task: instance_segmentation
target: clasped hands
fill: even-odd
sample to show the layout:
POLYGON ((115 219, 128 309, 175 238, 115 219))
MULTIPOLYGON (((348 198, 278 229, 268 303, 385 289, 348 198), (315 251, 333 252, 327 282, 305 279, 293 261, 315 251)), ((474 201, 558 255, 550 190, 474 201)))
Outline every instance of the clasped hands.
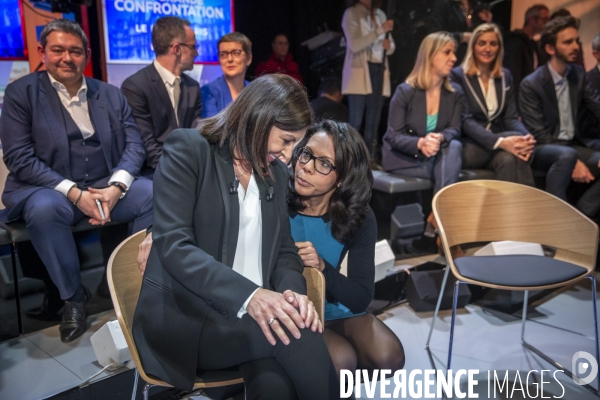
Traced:
POLYGON ((417 147, 425 156, 429 158, 435 156, 439 150, 442 142, 443 142, 444 138, 442 134, 438 133, 431 132, 425 136, 418 139, 417 147))
POLYGON ((86 191, 73 186, 67 194, 67 198, 77 206, 85 215, 89 217, 89 223, 92 225, 103 225, 106 223, 111 221, 110 217, 110 213, 118 201, 121 195, 121 191, 116 186, 111 186, 101 189, 88 188, 86 191), (100 200, 105 217, 104 221, 97 206, 96 200, 100 200))
POLYGON ((529 161, 534 149, 536 141, 532 134, 528 134, 523 136, 519 135, 504 137, 499 146, 502 150, 506 151, 512 154, 518 158, 524 161, 529 161))

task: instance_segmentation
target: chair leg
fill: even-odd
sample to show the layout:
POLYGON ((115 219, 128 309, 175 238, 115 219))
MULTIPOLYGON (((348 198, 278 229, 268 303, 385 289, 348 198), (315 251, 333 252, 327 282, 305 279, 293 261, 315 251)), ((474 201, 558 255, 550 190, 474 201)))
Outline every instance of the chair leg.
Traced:
POLYGON ((455 285, 453 299, 452 317, 451 324, 450 336, 449 345, 448 356, 447 369, 449 370, 451 366, 451 361, 453 342, 454 329, 455 325, 456 313, 457 304, 458 300, 459 286, 461 283, 458 279, 455 285))
POLYGON ((447 264, 441 287, 440 292, 434 313, 426 343, 426 348, 428 349, 434 326, 441 304, 441 303, 443 296, 444 291, 447 281, 450 270, 450 266, 448 265, 447 264))
POLYGON ((522 313, 522 323, 521 340, 522 344, 525 340, 524 337, 526 320, 527 316, 528 302, 528 296, 529 292, 527 289, 524 293, 524 299, 522 313))
MULTIPOLYGON (((596 296, 596 283, 594 275, 590 275, 588 278, 591 280, 592 292, 593 307, 594 319, 595 341, 595 354, 596 360, 600 360, 600 349, 598 329, 597 311, 596 296)), ((597 390, 600 391, 600 373, 597 376, 597 390)))
POLYGON ((24 330, 21 313, 20 294, 18 280, 18 274, 16 262, 16 247, 15 243, 11 243, 10 247, 11 249, 11 257, 13 276, 14 285, 15 293, 15 299, 17 308, 18 324, 19 334, 25 334, 24 330))
POLYGON ((138 372, 137 368, 134 368, 134 382, 131 400, 135 400, 136 398, 137 392, 137 388, 139 376, 139 372, 138 372))
POLYGON ((146 384, 144 387, 143 392, 143 396, 144 400, 148 400, 149 398, 149 392, 150 388, 154 387, 156 385, 146 384))

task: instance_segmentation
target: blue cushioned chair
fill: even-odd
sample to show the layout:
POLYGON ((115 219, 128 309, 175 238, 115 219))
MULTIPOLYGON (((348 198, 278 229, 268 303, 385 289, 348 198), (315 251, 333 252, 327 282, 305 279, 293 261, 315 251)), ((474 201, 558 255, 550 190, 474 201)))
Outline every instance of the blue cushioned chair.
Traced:
MULTIPOLYGON (((598 226, 575 208, 563 201, 543 191, 515 183, 487 180, 476 180, 453 184, 439 191, 434 198, 432 206, 439 228, 448 264, 440 292, 443 293, 450 270, 457 279, 454 294, 447 368, 450 369, 458 290, 460 284, 472 284, 497 289, 525 291, 522 318, 521 340, 523 345, 566 373, 572 376, 565 368, 525 341, 524 334, 529 290, 544 290, 572 284, 584 278, 591 279, 594 316, 596 359, 599 359, 598 327, 596 309, 596 284, 593 275, 598 245, 598 226), (452 246, 470 243, 500 241, 505 240, 538 243, 554 250, 554 257, 523 255, 489 256, 466 256, 453 259, 450 250, 452 246)), ((428 347, 442 297, 440 293, 427 341, 428 347)), ((600 376, 598 383, 600 389, 600 376)))

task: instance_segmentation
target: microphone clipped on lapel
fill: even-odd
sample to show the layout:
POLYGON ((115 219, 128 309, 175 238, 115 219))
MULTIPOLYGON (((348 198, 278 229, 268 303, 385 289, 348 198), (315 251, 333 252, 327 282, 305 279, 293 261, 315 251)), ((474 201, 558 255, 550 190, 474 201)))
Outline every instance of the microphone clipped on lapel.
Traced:
POLYGON ((268 193, 266 197, 266 200, 270 202, 273 199, 274 195, 274 188, 271 186, 269 186, 268 189, 268 193))
POLYGON ((230 185, 229 190, 230 194, 234 194, 238 192, 239 182, 239 181, 236 175, 234 179, 234 180, 230 185))

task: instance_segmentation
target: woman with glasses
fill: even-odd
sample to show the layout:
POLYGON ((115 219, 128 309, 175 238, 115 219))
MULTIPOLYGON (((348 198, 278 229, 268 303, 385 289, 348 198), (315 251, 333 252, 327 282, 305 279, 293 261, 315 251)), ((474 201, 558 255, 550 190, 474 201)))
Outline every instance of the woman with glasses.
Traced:
POLYGON ((217 45, 219 62, 223 72, 223 75, 201 88, 202 98, 202 118, 208 118, 214 116, 236 99, 249 82, 245 80, 246 72, 248 67, 252 61, 252 43, 245 35, 239 32, 233 32, 224 36, 219 40, 217 45))
POLYGON ((489 169, 495 172, 495 179, 534 186, 534 179, 529 163, 536 141, 522 123, 518 120, 512 75, 507 69, 502 68, 503 50, 503 41, 499 27, 494 24, 483 24, 476 28, 470 41, 465 59, 462 65, 453 69, 450 76, 453 81, 461 86, 467 99, 462 126, 463 138, 462 167, 466 169, 489 169))
POLYGON ((294 145, 303 137, 312 117, 305 89, 289 76, 274 74, 258 78, 243 91, 235 102, 214 117, 202 120, 197 130, 177 129, 168 136, 155 176, 153 241, 134 318, 133 333, 146 372, 180 389, 190 390, 197 376, 208 370, 238 368, 243 376, 247 398, 300 399, 324 399, 339 398, 339 382, 322 333, 322 326, 313 305, 307 298, 302 262, 291 237, 286 201, 288 169, 278 158, 290 158, 294 145))
POLYGON ((327 300, 325 307, 325 327, 324 336, 338 374, 341 369, 389 369, 393 372, 404 367, 404 350, 398 337, 384 324, 366 310, 374 295, 374 256, 377 230, 375 217, 368 204, 371 196, 372 175, 367 147, 358 132, 348 124, 325 120, 310 128, 295 150, 293 159, 288 202, 292 235, 305 266, 319 269, 325 275, 327 300), (341 273, 341 262, 348 254, 347 277, 341 273))

